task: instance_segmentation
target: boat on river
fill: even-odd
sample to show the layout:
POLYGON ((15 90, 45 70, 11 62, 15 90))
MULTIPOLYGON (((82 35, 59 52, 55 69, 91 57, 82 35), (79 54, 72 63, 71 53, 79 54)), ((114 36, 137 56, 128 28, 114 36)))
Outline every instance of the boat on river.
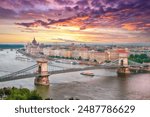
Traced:
POLYGON ((95 75, 91 72, 81 72, 80 74, 82 75, 93 76, 95 75))

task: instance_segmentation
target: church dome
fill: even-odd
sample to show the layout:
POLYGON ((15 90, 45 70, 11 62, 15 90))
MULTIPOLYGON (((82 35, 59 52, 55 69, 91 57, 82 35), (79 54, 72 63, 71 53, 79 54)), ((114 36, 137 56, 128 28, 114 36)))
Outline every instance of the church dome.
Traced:
POLYGON ((35 38, 34 38, 32 42, 33 45, 37 45, 38 44, 35 38))

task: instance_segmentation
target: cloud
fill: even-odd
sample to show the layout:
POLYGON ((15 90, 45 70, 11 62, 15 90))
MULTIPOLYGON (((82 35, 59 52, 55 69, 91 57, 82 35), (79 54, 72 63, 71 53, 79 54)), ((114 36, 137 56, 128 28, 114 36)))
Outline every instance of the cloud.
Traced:
POLYGON ((72 0, 56 0, 54 1, 61 5, 65 5, 63 4, 67 5, 70 5, 74 3, 72 0))
POLYGON ((28 23, 17 23, 15 24, 27 27, 37 27, 42 26, 48 28, 48 24, 50 24, 41 20, 36 20, 36 21, 28 23))
POLYGON ((80 29, 80 25, 81 26, 83 30, 84 21, 89 17, 87 16, 79 16, 81 17, 77 16, 73 16, 73 17, 59 19, 57 20, 51 19, 47 19, 47 21, 38 20, 32 21, 34 22, 22 23, 15 23, 16 25, 20 25, 26 27, 37 27, 42 26, 46 28, 50 28, 51 25, 62 26, 79 26, 80 29))
POLYGON ((1 19, 6 18, 13 18, 18 14, 14 11, 9 9, 7 9, 0 7, 0 17, 1 19))
MULTIPOLYGON (((125 30, 130 36, 129 32, 139 31, 142 37, 144 31, 146 35, 143 37, 149 39, 148 34, 150 31, 150 23, 149 19, 150 19, 149 13, 150 15, 149 7, 150 9, 150 4, 148 0, 33 0, 15 0, 15 2, 11 0, 0 0, 0 19, 6 19, 17 20, 15 24, 27 28, 32 28, 43 27, 47 29, 54 27, 61 30, 66 29, 73 31, 78 29, 79 32, 86 31, 90 29, 103 29, 108 28, 112 29, 116 28, 121 30, 125 30)), ((107 37, 106 33, 104 37, 107 37)), ((114 35, 110 35, 110 37, 112 36, 114 35)), ((126 35, 125 34, 124 39, 126 35)), ((138 34, 133 34, 136 35, 138 34)))
POLYGON ((57 42, 55 41, 60 42, 73 43, 80 43, 84 41, 80 41, 70 40, 62 38, 57 38, 55 39, 49 39, 52 41, 57 42))
POLYGON ((37 27, 42 26, 46 28, 49 28, 50 25, 53 24, 60 22, 58 23, 63 22, 64 22, 73 18, 67 18, 65 19, 54 20, 52 19, 48 19, 47 18, 48 22, 40 20, 36 20, 32 22, 24 23, 16 23, 14 24, 19 25, 27 27, 37 27))
POLYGON ((88 1, 86 0, 80 0, 76 2, 76 4, 84 6, 88 5, 88 1))
MULTIPOLYGON (((103 13, 99 12, 99 10, 95 11, 92 10, 91 13, 86 13, 82 12, 78 13, 71 17, 68 17, 56 19, 46 19, 48 20, 47 22, 40 20, 28 23, 16 23, 16 24, 28 27, 35 27, 42 26, 46 28, 49 28, 50 25, 63 26, 72 26, 79 27, 80 30, 83 30, 87 28, 94 28, 92 27, 103 28, 107 27, 110 28, 122 28, 128 30, 138 30, 147 31, 149 28, 149 20, 148 22, 149 16, 147 15, 145 15, 145 13, 139 11, 139 9, 131 9, 127 8, 129 9, 122 9, 115 12, 111 11, 103 13)), ((69 11, 72 10, 70 7, 66 9, 69 11)), ((147 12, 146 10, 145 12, 147 12)))

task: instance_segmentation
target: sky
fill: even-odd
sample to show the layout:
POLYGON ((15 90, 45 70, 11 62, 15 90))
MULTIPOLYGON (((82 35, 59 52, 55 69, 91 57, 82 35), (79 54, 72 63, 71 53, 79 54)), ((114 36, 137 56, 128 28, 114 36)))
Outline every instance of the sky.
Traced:
POLYGON ((133 43, 150 42, 150 0, 0 0, 0 43, 26 43, 31 41, 35 37, 39 42, 46 43, 56 42, 87 43, 133 43))

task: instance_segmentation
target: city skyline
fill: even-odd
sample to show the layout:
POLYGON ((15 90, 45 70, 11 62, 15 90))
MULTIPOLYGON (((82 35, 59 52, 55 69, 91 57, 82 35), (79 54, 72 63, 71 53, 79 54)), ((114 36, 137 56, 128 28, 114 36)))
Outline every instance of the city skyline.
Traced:
POLYGON ((80 42, 103 43, 121 43, 128 42, 126 43, 137 42, 150 42, 150 35, 149 30, 150 25, 149 18, 150 20, 149 11, 150 3, 146 0, 131 0, 133 1, 127 0, 94 0, 38 0, 34 1, 26 0, 0 0, 0 43, 22 43, 29 42, 34 37, 41 42, 80 42))

